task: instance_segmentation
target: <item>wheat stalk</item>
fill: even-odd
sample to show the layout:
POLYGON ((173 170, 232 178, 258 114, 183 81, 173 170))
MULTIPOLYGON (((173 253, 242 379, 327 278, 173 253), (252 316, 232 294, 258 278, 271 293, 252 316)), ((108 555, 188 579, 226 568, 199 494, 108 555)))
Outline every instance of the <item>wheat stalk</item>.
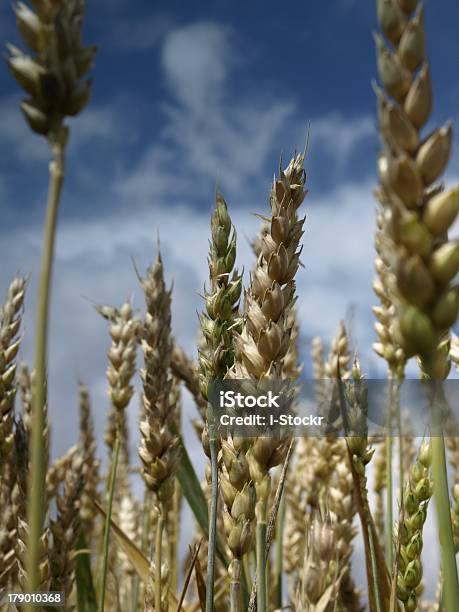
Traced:
POLYGON ((9 44, 9 64, 12 74, 29 97, 21 103, 21 108, 32 131, 47 137, 53 157, 50 167, 50 178, 38 297, 35 355, 36 385, 34 399, 31 457, 32 465, 29 490, 30 502, 28 506, 29 513, 30 535, 28 569, 30 591, 37 590, 39 579, 37 570, 44 511, 43 495, 46 469, 42 432, 45 426, 44 411, 46 400, 47 338, 48 327, 50 290, 58 209, 64 174, 64 155, 69 131, 64 122, 66 117, 77 115, 89 100, 90 82, 82 79, 91 67, 95 49, 81 46, 81 29, 84 13, 84 0, 60 0, 51 4, 46 0, 37 0, 34 4, 36 13, 22 3, 18 3, 15 8, 19 31, 31 54, 27 54, 9 44))

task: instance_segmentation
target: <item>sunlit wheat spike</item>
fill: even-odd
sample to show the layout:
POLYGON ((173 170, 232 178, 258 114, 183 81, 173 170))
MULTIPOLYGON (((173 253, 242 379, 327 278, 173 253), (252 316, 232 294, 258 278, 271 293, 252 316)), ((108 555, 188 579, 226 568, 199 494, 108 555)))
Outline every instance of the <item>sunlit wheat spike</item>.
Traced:
POLYGON ((96 456, 97 443, 96 441, 90 403, 89 392, 86 386, 80 382, 79 387, 80 433, 80 445, 83 462, 82 470, 83 472, 84 488, 81 494, 80 505, 80 519, 87 535, 92 536, 94 529, 95 510, 93 502, 94 499, 99 499, 99 492, 98 490, 100 477, 99 472, 100 464, 96 456))
POLYGON ((295 600, 295 609, 315 611, 331 609, 337 598, 343 573, 334 562, 336 558, 336 523, 328 516, 323 517, 317 512, 308 523, 305 535, 305 549, 301 572, 295 600))
MULTIPOLYGON (((229 374, 233 378, 258 380, 283 377, 283 361, 290 348, 293 321, 290 314, 295 298, 295 275, 299 266, 300 248, 304 219, 298 215, 299 209, 306 195, 305 185, 304 155, 294 155, 286 169, 281 168, 279 177, 274 179, 271 189, 269 231, 263 236, 259 255, 244 299, 244 324, 241 334, 236 336, 236 358, 234 367, 229 374)), ((270 437, 256 440, 248 456, 251 475, 257 487, 257 498, 266 502, 269 496, 269 470, 283 461, 287 448, 287 442, 270 437)))
POLYGON ((380 321, 376 329, 382 341, 375 350, 389 360, 391 368, 397 367, 396 351, 399 346, 407 357, 417 355, 426 374, 432 378, 445 378, 449 371, 449 344, 447 335, 458 315, 459 297, 452 283, 459 268, 459 242, 448 239, 447 234, 459 211, 459 191, 457 187, 445 190, 438 182, 446 168, 450 156, 452 141, 452 129, 450 121, 424 136, 421 131, 432 110, 432 90, 428 65, 425 53, 423 7, 413 2, 414 12, 405 13, 395 0, 378 0, 378 15, 382 31, 395 47, 395 51, 391 51, 380 35, 376 36, 379 75, 384 90, 377 89, 380 128, 383 150, 379 159, 380 188, 378 198, 383 206, 377 247, 379 259, 385 264, 376 263, 383 275, 380 293, 384 292, 388 300, 386 307, 394 307, 386 323, 380 321), (389 283, 384 288, 384 276, 389 283))
POLYGON ((141 279, 141 285, 144 293, 147 310, 141 333, 141 346, 144 358, 144 366, 141 372, 143 386, 142 405, 142 413, 140 425, 141 436, 139 455, 143 465, 143 476, 148 487, 157 494, 160 500, 165 502, 172 497, 174 490, 174 479, 180 455, 179 438, 174 431, 173 423, 176 419, 175 407, 170 404, 172 379, 170 375, 170 368, 172 347, 171 330, 171 292, 165 285, 162 260, 159 251, 156 260, 148 270, 146 277, 141 279))
POLYGON ((74 574, 76 543, 80 528, 79 509, 80 497, 84 486, 83 473, 83 459, 80 453, 76 451, 68 465, 62 485, 62 490, 58 492, 56 497, 57 517, 50 522, 50 531, 52 535, 52 547, 50 553, 51 590, 64 592, 66 601, 69 600, 75 577, 74 574))
POLYGON ((16 374, 16 357, 19 350, 21 340, 20 335, 20 329, 26 281, 23 277, 17 277, 10 284, 5 301, 0 310, 0 465, 3 472, 7 469, 8 459, 13 447, 13 426, 14 404, 16 392, 15 380, 16 374))

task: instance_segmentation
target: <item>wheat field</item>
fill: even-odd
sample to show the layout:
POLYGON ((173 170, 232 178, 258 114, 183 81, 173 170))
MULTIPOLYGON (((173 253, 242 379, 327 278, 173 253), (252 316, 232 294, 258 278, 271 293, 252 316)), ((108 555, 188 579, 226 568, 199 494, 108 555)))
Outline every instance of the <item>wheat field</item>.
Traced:
MULTIPOLYGON (((177 341, 172 314, 176 289, 163 259, 161 236, 151 230, 151 250, 157 251, 146 271, 134 269, 126 296, 137 286, 143 299, 140 307, 130 298, 117 305, 95 304, 92 312, 107 343, 105 389, 108 398, 103 437, 97 433, 91 391, 82 379, 74 384, 79 400, 79 427, 73 446, 57 459, 52 452, 53 421, 48 410, 48 379, 53 380, 50 306, 60 203, 65 200, 67 148, 79 126, 67 120, 85 113, 91 97, 92 79, 98 79, 96 46, 82 43, 85 0, 33 0, 13 6, 22 49, 7 43, 9 72, 26 94, 19 107, 30 130, 49 145, 49 179, 34 330, 24 330, 30 278, 19 272, 8 285, 0 313, 0 602, 4 610, 59 609, 82 611, 248 611, 374 612, 459 610, 459 590, 456 557, 459 546, 459 440, 444 429, 420 431, 414 415, 401 417, 401 392, 410 371, 446 407, 444 384, 455 380, 459 365, 459 339, 453 332, 459 309, 459 240, 448 235, 459 213, 459 186, 443 182, 453 147, 452 123, 430 124, 434 95, 426 43, 424 8, 417 0, 378 0, 374 94, 381 149, 375 159, 379 177, 374 196, 374 353, 383 365, 388 398, 383 433, 375 434, 367 416, 372 409, 371 380, 345 312, 333 338, 314 337, 306 348, 297 278, 309 274, 301 253, 308 226, 308 156, 314 137, 286 159, 283 155, 266 194, 267 205, 258 209, 259 232, 251 238, 251 270, 242 270, 238 258, 245 229, 233 224, 231 208, 218 187, 208 223, 208 277, 202 293, 195 353, 190 355, 177 341), (306 373, 312 370, 313 405, 328 425, 318 436, 261 428, 249 436, 219 427, 212 393, 216 384, 244 385, 254 394, 289 383, 292 410, 301 410, 306 373), (34 360, 25 364, 20 351, 24 334, 33 335, 34 360), (441 558, 438 568, 422 545, 426 538, 441 558), (196 449, 205 468, 203 479, 195 462, 196 449)), ((453 427, 454 407, 442 423, 453 427)))

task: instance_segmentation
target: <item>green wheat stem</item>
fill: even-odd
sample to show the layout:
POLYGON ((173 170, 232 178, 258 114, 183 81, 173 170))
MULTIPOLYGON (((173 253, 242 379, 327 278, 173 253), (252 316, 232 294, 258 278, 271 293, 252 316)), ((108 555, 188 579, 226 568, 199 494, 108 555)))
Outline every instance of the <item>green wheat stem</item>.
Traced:
POLYGON ((393 464, 392 422, 393 406, 393 400, 394 396, 393 391, 393 382, 391 378, 389 385, 389 398, 387 418, 388 424, 388 434, 386 440, 386 523, 387 551, 386 551, 388 567, 392 569, 393 563, 393 478, 392 474, 393 464))
POLYGON ((178 536, 180 516, 180 497, 181 493, 177 488, 174 493, 172 504, 173 504, 173 515, 171 519, 171 533, 168 534, 169 546, 170 587, 175 594, 178 584, 178 570, 177 566, 178 562, 177 553, 178 536))
POLYGON ((371 522, 371 516, 368 525, 368 538, 370 551, 371 565, 372 569, 373 587, 374 591, 375 599, 376 612, 382 612, 380 592, 379 584, 378 579, 378 570, 375 547, 374 537, 374 533, 371 522))
POLYGON ((117 432, 115 440, 109 483, 107 507, 104 530, 102 567, 101 580, 101 588, 98 612, 104 612, 106 589, 108 566, 108 558, 112 511, 116 480, 116 476, 120 447, 120 439, 119 432, 117 432))
POLYGON ((400 386, 402 382, 399 378, 397 385, 396 392, 395 406, 397 417, 398 439, 398 448, 399 454, 398 458, 399 466, 398 464, 399 472, 399 484, 400 498, 402 498, 402 494, 404 482, 404 471, 403 467, 404 461, 404 451, 403 428, 401 416, 400 401, 400 386))
POLYGON ((38 296, 35 343, 35 377, 32 422, 32 431, 30 455, 31 463, 28 491, 28 519, 30 530, 28 541, 27 570, 29 591, 37 591, 39 587, 39 570, 40 538, 42 534, 44 517, 46 464, 43 434, 44 425, 44 408, 46 403, 47 349, 49 318, 49 308, 56 233, 59 204, 64 178, 64 164, 65 138, 52 144, 53 159, 50 164, 49 190, 45 223, 38 296))
POLYGON ((230 612, 240 612, 241 608, 241 578, 241 560, 237 558, 234 558, 231 563, 230 595, 230 612))
POLYGON ((459 602, 459 590, 453 533, 451 520, 450 503, 449 496, 444 442, 443 435, 439 435, 431 437, 432 447, 432 466, 434 485, 434 496, 436 505, 439 536, 441 552, 441 564, 444 580, 443 585, 443 600, 445 612, 454 612, 457 608, 457 602, 459 602))
MULTIPOLYGON (((145 510, 141 527, 141 550, 145 553, 148 543, 148 534, 150 530, 151 516, 152 496, 150 491, 146 489, 144 496, 144 506, 145 510)), ((139 601, 140 589, 140 578, 136 573, 133 590, 133 610, 137 610, 139 601)))
POLYGON ((213 612, 214 606, 214 579, 217 525, 218 497, 218 470, 217 447, 217 441, 216 428, 212 418, 208 428, 209 434, 210 459, 211 467, 211 495, 209 519, 208 557, 207 583, 206 592, 206 612, 213 612))
POLYGON ((246 595, 251 592, 252 588, 251 567, 250 561, 249 554, 245 554, 242 559, 242 573, 243 579, 247 588, 244 588, 243 584, 243 595, 246 595))
POLYGON ((158 520, 156 528, 155 553, 155 580, 154 591, 155 611, 162 611, 162 581, 161 576, 162 554, 162 541, 164 521, 163 511, 161 507, 159 510, 158 520))
POLYGON ((393 562, 393 489, 392 466, 392 438, 390 433, 386 440, 386 480, 387 478, 386 487, 386 525, 387 547, 387 557, 388 567, 392 568, 393 562))
POLYGON ((257 570, 257 612, 268 612, 267 599, 267 575, 266 566, 267 562, 266 557, 266 535, 267 531, 266 508, 266 502, 262 501, 257 503, 256 512, 257 523, 256 528, 256 548, 257 570))
POLYGON ((274 606, 278 609, 282 609, 282 595, 283 585, 282 581, 283 571, 283 540, 286 504, 284 495, 282 497, 279 507, 276 523, 276 537, 275 560, 275 597, 274 606))

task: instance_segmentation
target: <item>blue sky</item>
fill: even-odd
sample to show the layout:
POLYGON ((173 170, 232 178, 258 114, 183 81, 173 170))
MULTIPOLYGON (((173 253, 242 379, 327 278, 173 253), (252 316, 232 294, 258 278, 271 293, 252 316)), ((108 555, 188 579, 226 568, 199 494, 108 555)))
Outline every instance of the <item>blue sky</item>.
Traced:
MULTIPOLYGON (((142 302, 131 260, 143 271, 154 256, 157 232, 160 236, 168 280, 174 280, 173 324, 175 337, 190 353, 194 351, 200 296, 205 277, 209 216, 217 183, 227 200, 240 237, 239 265, 249 271, 252 261, 248 240, 258 229, 254 213, 267 212, 269 185, 282 153, 286 163, 295 149, 302 149, 310 123, 310 144, 306 164, 310 192, 305 204, 306 220, 302 269, 298 281, 303 356, 308 357, 310 337, 320 334, 327 344, 344 315, 351 321, 355 342, 370 375, 385 375, 384 365, 371 353, 373 252, 375 161, 379 146, 371 81, 376 75, 372 30, 376 28, 375 2, 364 0, 328 0, 324 2, 216 1, 154 3, 149 0, 89 0, 84 40, 99 45, 91 104, 82 116, 73 121, 60 223, 53 296, 50 385, 55 453, 62 453, 76 438, 76 380, 81 377, 88 383, 95 402, 97 430, 102 431, 106 406, 105 355, 108 344, 106 328, 91 308, 91 301, 117 304, 130 295, 138 308, 142 302)), ((37 270, 46 195, 48 151, 44 141, 27 130, 18 109, 21 93, 2 62, 0 66, 0 263, 0 295, 17 270, 31 275, 22 357, 31 360, 37 270)), ((435 108, 431 126, 459 117, 459 3, 455 0, 440 0, 426 3, 428 46, 435 91, 435 108)), ((8 3, 0 4, 0 40, 18 42, 12 11, 8 3)), ((456 153, 447 172, 450 181, 459 176, 456 153)), ((135 404, 130 415, 134 428, 137 416, 135 404)))
MULTIPOLYGON (((288 3, 280 7, 275 2, 170 2, 158 8, 152 2, 100 1, 88 3, 85 38, 100 45, 94 77, 93 100, 89 113, 77 120, 70 148, 70 162, 74 169, 67 182, 72 192, 62 210, 63 218, 84 216, 128 205, 119 195, 119 183, 135 181, 146 163, 152 173, 151 185, 127 191, 132 198, 150 206, 166 191, 170 205, 184 203, 178 184, 172 192, 164 186, 165 166, 178 162, 192 173, 196 198, 187 194, 186 205, 208 207, 216 179, 234 206, 241 206, 263 193, 281 150, 287 157, 293 148, 303 146, 307 123, 311 121, 311 153, 308 161, 309 185, 315 197, 347 180, 364 180, 373 175, 374 159, 378 145, 374 129, 374 99, 370 83, 376 74, 371 30, 376 26, 374 2, 331 0, 321 3, 288 3)), ((5 148, 22 141, 15 154, 1 157, 0 166, 3 201, 10 223, 17 221, 17 197, 30 212, 29 219, 41 214, 45 178, 37 161, 46 159, 46 146, 20 126, 15 104, 20 95, 4 64, 0 70, 1 112, 7 118, 5 148), (26 169, 30 178, 26 185, 20 178, 26 169)), ((452 0, 444 0, 426 8, 429 44, 436 96, 436 115, 441 118, 458 114, 459 102, 459 43, 453 27, 459 22, 459 6, 452 0)), ((5 3, 0 10, 2 39, 17 41, 11 8, 5 3)))

